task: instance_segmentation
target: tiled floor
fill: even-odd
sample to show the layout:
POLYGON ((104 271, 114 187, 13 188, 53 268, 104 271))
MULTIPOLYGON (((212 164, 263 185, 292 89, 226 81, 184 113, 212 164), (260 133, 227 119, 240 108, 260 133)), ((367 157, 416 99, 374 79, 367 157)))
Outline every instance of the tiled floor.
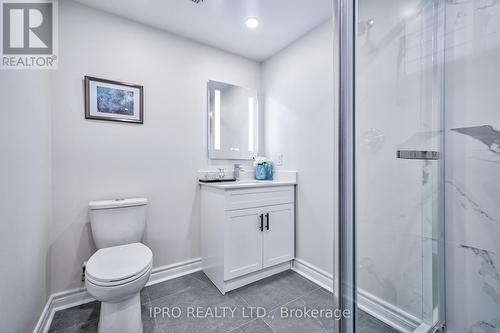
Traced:
MULTIPOLYGON (((223 296, 202 272, 184 276, 145 288, 141 293, 144 333, 158 332, 167 333, 225 332, 238 333, 294 333, 320 333, 333 332, 333 319, 323 318, 284 318, 280 312, 282 307, 301 310, 305 307, 316 309, 333 309, 333 299, 332 294, 290 270, 233 291, 223 296), (154 311, 169 308, 170 316, 166 314, 151 315, 154 311), (175 318, 178 314, 179 308, 182 316, 175 318), (221 315, 225 308, 226 316, 221 315), (254 307, 259 307, 258 313, 254 307)), ((96 332, 100 306, 97 301, 56 312, 50 328, 50 332, 96 332)), ((368 328, 360 332, 369 333, 396 332, 365 313, 357 321, 368 328)))

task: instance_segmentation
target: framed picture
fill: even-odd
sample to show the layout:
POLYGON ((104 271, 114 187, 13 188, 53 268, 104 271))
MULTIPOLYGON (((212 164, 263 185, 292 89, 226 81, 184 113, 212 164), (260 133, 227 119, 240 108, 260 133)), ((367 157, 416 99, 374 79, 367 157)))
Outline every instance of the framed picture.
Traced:
POLYGON ((138 123, 143 124, 143 86, 114 81, 87 76, 85 76, 85 118, 90 119, 125 122, 138 123))

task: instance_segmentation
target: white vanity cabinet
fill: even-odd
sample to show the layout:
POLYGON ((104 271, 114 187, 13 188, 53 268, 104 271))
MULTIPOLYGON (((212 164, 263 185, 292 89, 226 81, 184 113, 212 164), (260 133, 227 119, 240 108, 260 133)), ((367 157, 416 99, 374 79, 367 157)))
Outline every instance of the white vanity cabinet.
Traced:
POLYGON ((294 257, 294 207, 295 187, 293 183, 287 182, 259 183, 256 187, 246 184, 242 185, 237 183, 220 185, 206 184, 201 184, 202 226, 201 230, 202 246, 202 266, 205 273, 223 294, 228 291, 277 273, 291 268, 291 262, 294 257))

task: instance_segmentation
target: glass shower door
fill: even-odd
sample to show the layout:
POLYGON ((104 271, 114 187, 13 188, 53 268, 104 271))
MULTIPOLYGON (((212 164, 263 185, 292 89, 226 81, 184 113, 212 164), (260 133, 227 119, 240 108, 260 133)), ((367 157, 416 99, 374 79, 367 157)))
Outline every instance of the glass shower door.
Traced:
POLYGON ((341 133, 340 208, 341 240, 344 245, 350 242, 353 250, 342 248, 340 296, 341 306, 352 309, 354 316, 341 325, 344 332, 433 332, 444 324, 444 287, 443 144, 443 110, 444 0, 358 0, 353 3, 351 22, 341 22, 341 66, 351 50, 354 61, 351 70, 351 94, 346 90, 350 87, 341 88, 341 133))

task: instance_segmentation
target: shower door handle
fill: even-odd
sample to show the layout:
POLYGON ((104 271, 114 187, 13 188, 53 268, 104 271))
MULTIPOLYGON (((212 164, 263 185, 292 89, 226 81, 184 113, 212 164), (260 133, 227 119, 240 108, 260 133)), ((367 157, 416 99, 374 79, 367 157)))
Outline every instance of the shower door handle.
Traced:
POLYGON ((397 150, 397 158, 402 159, 424 160, 439 160, 440 158, 440 154, 438 151, 418 150, 397 150))

